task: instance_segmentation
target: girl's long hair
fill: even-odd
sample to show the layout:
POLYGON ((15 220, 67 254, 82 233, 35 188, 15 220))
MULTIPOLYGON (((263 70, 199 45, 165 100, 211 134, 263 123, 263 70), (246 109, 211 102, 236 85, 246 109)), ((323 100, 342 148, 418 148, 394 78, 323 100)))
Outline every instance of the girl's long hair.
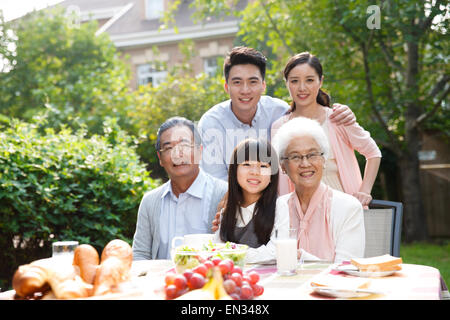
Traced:
POLYGON ((263 191, 255 206, 253 216, 256 235, 259 243, 265 244, 270 240, 270 236, 274 225, 278 186, 279 174, 279 164, 276 152, 268 141, 247 139, 236 146, 232 154, 228 172, 228 198, 221 220, 220 238, 224 241, 238 242, 235 238, 234 233, 237 221, 236 211, 242 216, 240 208, 244 202, 242 188, 239 184, 237 178, 237 173, 238 165, 246 161, 259 161, 269 163, 271 167, 271 177, 269 185, 263 191))

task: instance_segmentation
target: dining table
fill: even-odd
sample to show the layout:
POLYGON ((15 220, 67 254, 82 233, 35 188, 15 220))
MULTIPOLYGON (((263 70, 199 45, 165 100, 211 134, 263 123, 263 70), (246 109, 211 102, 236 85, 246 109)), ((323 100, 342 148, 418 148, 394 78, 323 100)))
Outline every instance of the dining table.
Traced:
POLYGON ((437 300, 442 299, 442 282, 439 270, 433 267, 411 264, 402 264, 402 269, 387 276, 370 276, 365 275, 364 279, 368 285, 365 288, 367 292, 362 291, 359 295, 352 296, 348 296, 348 292, 325 295, 317 293, 320 288, 312 285, 319 282, 326 277, 333 276, 339 278, 339 283, 345 283, 345 280, 351 280, 357 278, 357 280, 363 280, 358 276, 350 275, 336 269, 337 264, 332 263, 314 262, 299 264, 297 270, 297 274, 293 276, 281 276, 276 273, 276 266, 254 266, 247 269, 256 271, 261 275, 262 283, 265 288, 264 294, 260 299, 279 300, 328 300, 333 299, 368 300, 437 300))
MULTIPOLYGON (((311 284, 319 282, 323 277, 333 276, 342 281, 350 281, 358 277, 339 271, 338 264, 322 261, 305 261, 297 264, 296 273, 290 276, 279 275, 275 264, 271 263, 255 264, 246 264, 243 269, 244 273, 254 271, 258 273, 260 277, 259 283, 264 287, 264 293, 255 299, 260 300, 334 300, 338 299, 355 300, 437 300, 446 298, 442 295, 448 292, 438 269, 430 266, 402 263, 401 269, 388 276, 368 277, 366 289, 369 291, 355 296, 325 295, 319 291, 311 284)), ((167 272, 175 272, 174 265, 171 260, 141 260, 133 262, 131 270, 131 280, 127 285, 122 293, 114 293, 99 297, 91 297, 87 299, 152 300, 164 299, 164 279, 167 272)), ((14 299, 14 289, 0 293, 0 300, 14 299)))

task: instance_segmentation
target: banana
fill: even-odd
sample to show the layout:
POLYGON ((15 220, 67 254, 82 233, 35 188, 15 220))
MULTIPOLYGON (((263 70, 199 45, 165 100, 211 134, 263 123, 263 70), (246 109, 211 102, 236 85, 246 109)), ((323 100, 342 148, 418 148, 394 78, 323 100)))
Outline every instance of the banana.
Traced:
POLYGON ((212 280, 214 280, 216 284, 215 293, 215 298, 218 300, 232 300, 232 299, 227 293, 223 286, 223 279, 220 271, 218 268, 214 267, 213 272, 213 276, 212 280))
POLYGON ((217 267, 213 267, 212 276, 208 282, 200 289, 193 290, 175 299, 178 300, 233 300, 226 292, 222 284, 223 283, 223 279, 220 271, 217 267))

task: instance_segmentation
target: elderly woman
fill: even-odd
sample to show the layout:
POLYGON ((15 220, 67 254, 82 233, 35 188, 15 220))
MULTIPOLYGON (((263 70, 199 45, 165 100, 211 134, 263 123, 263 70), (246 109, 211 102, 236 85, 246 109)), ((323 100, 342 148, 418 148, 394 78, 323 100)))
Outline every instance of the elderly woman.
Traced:
POLYGON ((280 202, 289 212, 291 228, 296 228, 298 232, 298 257, 303 260, 316 259, 338 262, 355 257, 363 257, 365 246, 365 235, 362 205, 355 197, 332 188, 321 182, 325 162, 329 155, 330 149, 326 134, 318 122, 314 120, 302 117, 297 117, 287 122, 279 128, 273 140, 273 145, 279 156, 283 172, 287 174, 295 186, 295 191, 280 197, 280 202))
MULTIPOLYGON (((291 119, 302 116, 319 121, 327 136, 331 146, 329 155, 323 175, 322 181, 333 188, 354 196, 361 202, 363 206, 368 206, 372 199, 371 193, 378 171, 381 159, 381 152, 376 143, 371 137, 369 132, 365 130, 356 122, 350 125, 338 125, 334 122, 330 121, 334 113, 330 103, 331 97, 321 89, 324 81, 322 65, 317 57, 307 52, 303 52, 290 58, 283 72, 287 87, 292 99, 291 110, 284 116, 273 123, 270 134, 274 135, 280 126, 291 119), (366 161, 363 178, 355 154, 355 150, 366 158, 366 161)), ((280 173, 279 195, 283 195, 294 191, 294 185, 286 175, 280 173)))

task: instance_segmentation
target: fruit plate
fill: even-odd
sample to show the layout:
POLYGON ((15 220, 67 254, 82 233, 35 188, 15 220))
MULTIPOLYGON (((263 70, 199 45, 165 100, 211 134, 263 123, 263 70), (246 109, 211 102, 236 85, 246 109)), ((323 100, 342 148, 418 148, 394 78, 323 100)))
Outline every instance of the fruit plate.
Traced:
POLYGON ((389 276, 393 274, 399 270, 378 271, 361 271, 355 266, 351 264, 347 264, 343 265, 339 265, 333 268, 337 271, 343 272, 349 275, 361 277, 384 277, 389 276))
POLYGON ((167 271, 164 278, 164 284, 163 291, 167 300, 178 299, 198 300, 196 299, 213 300, 220 299, 247 300, 256 298, 262 295, 264 291, 264 287, 259 283, 260 277, 256 271, 243 271, 240 266, 235 265, 232 259, 228 258, 222 259, 216 256, 211 260, 207 260, 201 263, 191 270, 186 270, 181 274, 172 270, 167 271))

